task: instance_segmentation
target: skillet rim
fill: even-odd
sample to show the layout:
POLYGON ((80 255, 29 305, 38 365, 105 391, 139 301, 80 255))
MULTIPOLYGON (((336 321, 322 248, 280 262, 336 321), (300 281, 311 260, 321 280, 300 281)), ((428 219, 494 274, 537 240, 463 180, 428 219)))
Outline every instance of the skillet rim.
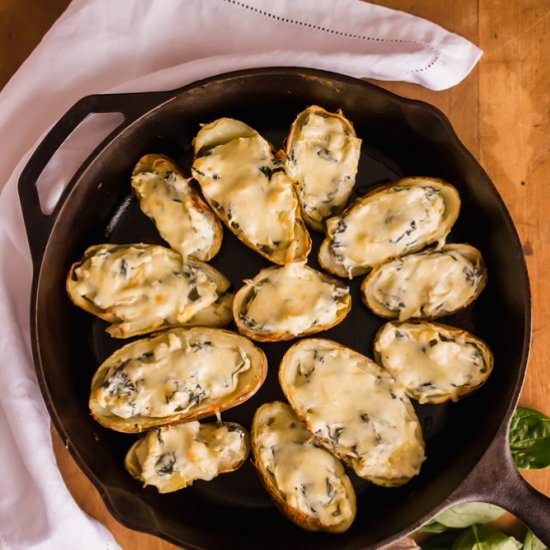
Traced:
MULTIPOLYGON (((531 345, 531 328, 532 304, 529 277, 519 235, 506 205, 496 187, 481 165, 458 137, 446 115, 438 108, 424 101, 404 97, 367 81, 334 72, 305 67, 261 67, 216 74, 169 91, 138 92, 114 94, 93 94, 80 100, 94 98, 100 102, 114 96, 138 103, 141 99, 145 105, 144 109, 127 124, 120 125, 84 160, 63 192, 51 219, 41 256, 32 258, 33 272, 30 308, 31 337, 33 360, 40 388, 49 414, 62 441, 79 467, 96 488, 109 512, 116 520, 128 528, 156 536, 179 546, 181 541, 159 529, 155 518, 151 513, 151 524, 157 527, 150 528, 135 524, 116 509, 106 484, 96 477, 81 456, 76 447, 70 442, 47 386, 38 333, 39 318, 37 307, 37 298, 40 286, 43 265, 51 242, 51 235, 65 207, 70 203, 72 192, 89 168, 113 143, 135 127, 144 116, 149 116, 179 96, 199 87, 203 87, 216 82, 262 76, 267 79, 277 75, 325 81, 329 86, 338 83, 359 85, 384 98, 434 115, 446 132, 446 145, 453 148, 475 166, 497 203, 514 243, 510 254, 517 256, 511 260, 518 263, 522 287, 519 291, 524 297, 522 308, 524 323, 522 336, 523 342, 520 362, 515 371, 515 379, 508 404, 486 447, 481 450, 479 460, 442 502, 409 526, 373 544, 382 546, 409 534, 428 521, 439 512, 454 503, 453 496, 466 488, 467 482, 483 459, 492 449, 498 439, 507 437, 510 419, 515 408, 524 382, 531 345)), ((25 220, 26 231, 30 242, 32 236, 30 220, 25 220)), ((187 549, 200 550, 205 548, 185 542, 187 549)), ((32 155, 26 166, 33 163, 32 155)), ((21 201, 23 192, 20 186, 19 191, 21 201)), ((92 108, 88 114, 96 112, 92 108)))

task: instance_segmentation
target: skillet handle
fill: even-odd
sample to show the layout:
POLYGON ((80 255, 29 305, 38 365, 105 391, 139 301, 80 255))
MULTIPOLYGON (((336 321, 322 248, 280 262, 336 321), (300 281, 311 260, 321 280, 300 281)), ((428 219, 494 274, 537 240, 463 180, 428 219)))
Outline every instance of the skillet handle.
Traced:
POLYGON ((18 191, 32 259, 35 266, 39 264, 49 237, 50 232, 58 212, 81 174, 94 156, 102 149, 121 131, 154 106, 159 105, 165 100, 173 96, 172 92, 153 92, 149 93, 92 95, 82 98, 67 111, 55 124, 34 151, 21 173, 18 182, 18 191), (106 136, 89 155, 68 183, 51 214, 46 214, 42 211, 36 184, 39 177, 50 160, 59 148, 86 117, 93 113, 121 113, 124 117, 124 121, 106 136))
POLYGON ((486 502, 498 505, 517 516, 523 523, 531 529, 544 544, 550 548, 550 499, 531 486, 519 473, 512 457, 508 442, 509 424, 501 427, 492 444, 470 475, 456 491, 451 495, 449 504, 455 504, 459 502, 475 501, 486 502))

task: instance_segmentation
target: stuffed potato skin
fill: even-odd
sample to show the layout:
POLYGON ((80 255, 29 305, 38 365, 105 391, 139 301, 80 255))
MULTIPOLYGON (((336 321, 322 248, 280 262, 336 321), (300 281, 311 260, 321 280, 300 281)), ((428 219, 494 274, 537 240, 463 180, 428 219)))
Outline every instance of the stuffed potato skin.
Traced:
POLYGON ((420 250, 430 244, 444 242, 458 216, 460 208, 460 197, 454 186, 440 179, 423 177, 409 177, 374 189, 359 199, 340 214, 327 220, 327 236, 321 246, 318 259, 321 266, 334 275, 351 279, 365 273, 391 259, 420 250))
POLYGON ((219 252, 223 237, 223 230, 219 220, 192 185, 191 178, 186 179, 173 160, 166 156, 158 154, 147 154, 140 158, 133 171, 132 178, 132 187, 139 200, 141 209, 155 224, 161 236, 170 246, 184 257, 192 257, 205 262, 210 260, 219 252))
POLYGON ((356 498, 351 482, 342 465, 338 460, 314 441, 288 404, 278 401, 264 404, 258 408, 254 416, 252 427, 252 441, 253 461, 262 483, 283 514, 294 523, 307 530, 340 533, 348 529, 354 521, 356 510, 356 498))
POLYGON ((311 249, 311 239, 305 225, 293 182, 286 174, 281 160, 277 159, 270 144, 255 130, 241 121, 228 118, 221 118, 203 126, 194 139, 195 158, 192 168, 193 177, 198 181, 207 202, 228 228, 247 246, 274 263, 281 265, 306 259, 311 249))
POLYGON ((361 145, 361 140, 357 137, 351 122, 343 115, 342 111, 330 112, 313 104, 297 115, 292 125, 286 144, 286 171, 295 181, 305 221, 309 227, 317 231, 323 231, 325 219, 340 213, 347 203, 354 186, 358 167, 361 145))
POLYGON ((262 385, 267 375, 267 360, 265 354, 245 337, 223 329, 195 327, 173 329, 130 343, 116 351, 100 365, 92 380, 89 404, 92 415, 101 425, 119 432, 133 433, 159 427, 197 420, 237 406, 253 396, 262 385))
POLYGON ((209 481, 221 474, 232 472, 241 467, 249 455, 250 447, 249 436, 245 429, 238 424, 230 422, 218 423, 201 423, 195 421, 173 426, 169 426, 150 431, 132 445, 125 457, 125 466, 128 472, 145 486, 154 485, 160 493, 168 493, 180 490, 192 485, 195 480, 209 481))
POLYGON ((279 371, 279 379, 282 390, 297 415, 319 442, 354 470, 356 474, 378 485, 390 487, 402 485, 418 474, 425 455, 423 437, 421 427, 411 402, 390 374, 367 357, 336 342, 327 339, 309 338, 295 344, 284 354, 279 371))
POLYGON ((327 330, 343 321, 351 309, 351 295, 348 287, 338 280, 304 265, 295 263, 287 266, 267 268, 259 272, 254 279, 246 281, 244 286, 236 293, 233 308, 233 317, 240 333, 256 341, 264 342, 273 341, 285 341, 327 330))
POLYGON ((107 331, 113 338, 126 338, 176 326, 182 326, 192 321, 193 317, 212 305, 225 294, 231 283, 226 277, 210 265, 191 258, 184 260, 177 252, 162 246, 139 243, 127 245, 101 244, 87 248, 82 259, 71 266, 66 282, 66 290, 72 302, 82 309, 110 323, 107 331))
POLYGON ((384 318, 404 321, 410 319, 419 319, 432 320, 454 313, 465 308, 478 298, 487 284, 487 271, 480 251, 472 246, 464 244, 450 244, 438 249, 431 249, 386 262, 371 272, 361 284, 361 298, 364 304, 377 315, 384 318))
POLYGON ((485 342, 466 331, 440 323, 431 323, 423 321, 407 322, 388 322, 379 329, 374 341, 374 356, 376 361, 391 373, 394 378, 406 389, 407 396, 422 403, 440 404, 449 401, 456 401, 476 390, 484 384, 493 370, 494 361, 493 354, 485 342))

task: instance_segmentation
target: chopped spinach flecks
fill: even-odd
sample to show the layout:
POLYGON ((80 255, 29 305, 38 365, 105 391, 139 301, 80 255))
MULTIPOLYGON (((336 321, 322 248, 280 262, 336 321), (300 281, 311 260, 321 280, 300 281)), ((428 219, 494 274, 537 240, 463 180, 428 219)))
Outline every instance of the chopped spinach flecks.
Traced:
POLYGON ((338 189, 335 189, 335 190, 328 192, 326 196, 321 202, 323 203, 321 204, 331 204, 333 201, 337 193, 338 189))
POLYGON ((344 427, 342 426, 337 426, 332 428, 329 426, 327 426, 328 438, 333 445, 338 445, 340 439, 344 431, 344 427))
POLYGON ((163 178, 168 185, 173 185, 176 181, 176 175, 174 171, 167 171, 164 176, 164 178, 163 178))
POLYGON ((273 174, 279 172, 283 171, 285 169, 281 166, 270 167, 268 166, 263 166, 259 167, 259 169, 265 176, 269 181, 271 179, 273 174))
POLYGON ((406 237, 410 236, 411 234, 417 230, 417 227, 416 220, 412 220, 409 225, 409 226, 400 236, 395 239, 389 241, 395 244, 397 244, 398 243, 406 237))
POLYGON ((463 273, 466 281, 468 285, 472 287, 476 285, 478 281, 479 275, 475 269, 473 268, 464 267, 463 269, 463 273))
POLYGON ((136 387, 125 370, 125 368, 131 360, 126 360, 119 365, 111 376, 104 381, 102 387, 106 389, 111 396, 123 397, 130 397, 136 393, 136 387))
POLYGON ((346 223, 343 219, 340 219, 337 224, 336 229, 335 227, 334 233, 335 235, 338 234, 345 232, 347 228, 347 224, 346 223))
POLYGON ((317 156, 320 158, 329 162, 337 162, 337 159, 332 152, 328 149, 324 147, 319 147, 316 152, 317 156))
POLYGON ((328 477, 325 480, 328 500, 327 504, 328 504, 333 501, 335 496, 336 496, 336 490, 335 488, 328 477))
POLYGON ((304 377, 308 381, 315 370, 315 365, 311 365, 309 368, 304 366, 302 363, 299 363, 297 369, 298 374, 304 377))
POLYGON ((175 453, 171 452, 161 455, 155 464, 155 471, 159 476, 163 476, 170 475, 173 473, 176 460, 175 453))
POLYGON ((126 260, 126 259, 123 258, 121 261, 120 268, 120 272, 123 277, 125 277, 127 276, 128 264, 126 260))

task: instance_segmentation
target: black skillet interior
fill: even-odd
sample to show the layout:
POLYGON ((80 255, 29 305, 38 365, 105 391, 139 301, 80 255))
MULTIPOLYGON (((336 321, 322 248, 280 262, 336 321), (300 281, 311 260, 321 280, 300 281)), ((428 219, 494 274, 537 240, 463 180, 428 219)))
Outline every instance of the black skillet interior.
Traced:
MULTIPOLYGON (((495 435, 520 379, 528 301, 527 283, 518 239, 505 207, 482 169, 460 144, 443 115, 427 105, 399 98, 364 82, 317 71, 284 70, 258 70, 224 78, 215 78, 175 93, 173 98, 134 123, 97 156, 84 173, 60 210, 47 245, 36 286, 35 348, 39 373, 53 417, 80 464, 96 484, 114 515, 131 528, 156 533, 189 548, 361 548, 373 545, 417 525, 441 504, 470 472, 495 435), (201 124, 224 115, 244 120, 280 148, 294 116, 309 104, 318 104, 330 110, 341 108, 352 121, 363 146, 356 193, 360 195, 379 183, 403 176, 422 175, 441 177, 456 185, 462 198, 462 211, 449 240, 470 243, 481 249, 489 271, 489 284, 477 302, 463 312, 442 321, 469 330, 484 339, 495 352, 496 368, 485 387, 456 404, 416 406, 427 442, 427 458, 420 475, 399 489, 382 489, 354 477, 358 498, 357 520, 347 534, 335 536, 304 532, 280 516, 259 484, 254 470, 249 462, 239 471, 173 494, 159 495, 154 488, 143 489, 123 470, 124 455, 136 437, 102 429, 88 415, 87 402, 91 376, 101 361, 125 342, 112 340, 104 332, 105 324, 71 306, 64 292, 64 280, 70 264, 81 256, 86 247, 97 242, 162 242, 152 224, 140 211, 130 192, 130 176, 133 165, 143 153, 164 153, 177 160, 186 174, 190 172, 192 139, 201 124)), ((331 338, 371 356, 373 335, 382 323, 360 303, 358 288, 361 277, 351 284, 354 303, 351 314, 339 326, 318 336, 331 338)), ((223 248, 212 264, 230 277, 235 288, 269 264, 225 230, 223 248)), ((222 415, 249 427, 253 412, 260 403, 283 397, 276 378, 279 360, 290 343, 262 344, 271 365, 266 383, 249 402, 222 415)), ((321 239, 316 233, 309 263, 317 268, 316 255, 321 239)))

